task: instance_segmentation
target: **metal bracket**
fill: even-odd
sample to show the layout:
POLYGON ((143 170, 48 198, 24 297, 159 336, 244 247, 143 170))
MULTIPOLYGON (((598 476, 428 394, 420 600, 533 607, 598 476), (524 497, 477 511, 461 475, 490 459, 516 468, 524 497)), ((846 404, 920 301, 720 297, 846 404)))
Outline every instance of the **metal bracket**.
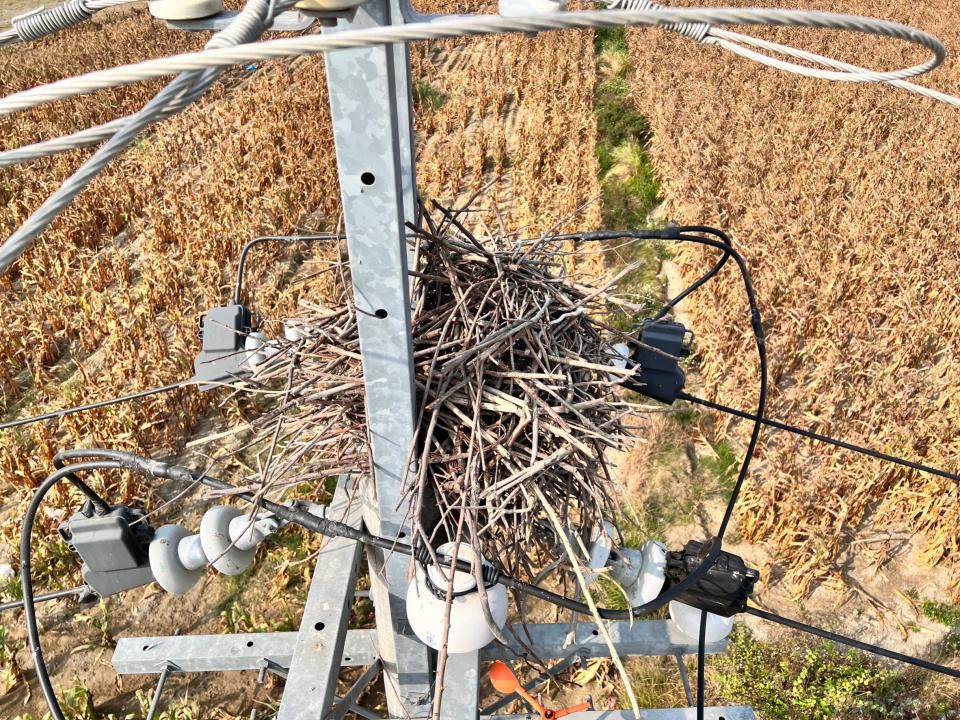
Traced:
MULTIPOLYGON (((191 32, 208 31, 219 31, 225 28, 239 15, 239 11, 223 11, 211 17, 187 20, 164 20, 165 24, 171 29, 191 32)), ((300 11, 286 11, 277 15, 268 29, 272 32, 293 32, 305 30, 315 22, 315 18, 300 11)))

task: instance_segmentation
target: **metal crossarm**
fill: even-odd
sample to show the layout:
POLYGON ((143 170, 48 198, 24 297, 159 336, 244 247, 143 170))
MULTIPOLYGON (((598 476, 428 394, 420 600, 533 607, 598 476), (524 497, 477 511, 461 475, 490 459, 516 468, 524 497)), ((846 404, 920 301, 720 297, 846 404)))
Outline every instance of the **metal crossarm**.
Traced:
MULTIPOLYGON (((299 632, 279 632, 275 633, 254 633, 122 638, 118 640, 112 659, 113 668, 120 674, 155 674, 168 662, 177 666, 181 672, 257 671, 265 661, 268 666, 286 669, 290 668, 299 632)), ((365 667, 377 662, 376 631, 372 630, 348 630, 340 660, 340 667, 365 667)))

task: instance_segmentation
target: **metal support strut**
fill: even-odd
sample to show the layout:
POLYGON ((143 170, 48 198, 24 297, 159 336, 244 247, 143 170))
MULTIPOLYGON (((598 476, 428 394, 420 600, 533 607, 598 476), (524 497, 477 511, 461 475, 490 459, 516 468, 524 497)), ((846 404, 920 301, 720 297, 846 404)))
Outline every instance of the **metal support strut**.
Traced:
MULTIPOLYGON (((370 532, 390 538, 412 537, 411 528, 403 526, 404 514, 397 509, 406 479, 403 475, 413 443, 416 406, 408 276, 409 253, 404 222, 415 219, 415 190, 409 57, 405 44, 331 52, 325 56, 343 209, 346 226, 365 384, 367 417, 374 470, 363 490, 363 519, 370 532)), ((419 717, 429 713, 432 677, 429 650, 412 633, 406 618, 404 593, 407 586, 407 563, 401 556, 386 556, 382 550, 367 550, 377 627, 379 653, 385 675, 384 684, 390 713, 396 717, 419 717)), ((370 0, 359 7, 352 20, 339 19, 336 27, 323 29, 329 33, 403 23, 397 0, 370 0)))

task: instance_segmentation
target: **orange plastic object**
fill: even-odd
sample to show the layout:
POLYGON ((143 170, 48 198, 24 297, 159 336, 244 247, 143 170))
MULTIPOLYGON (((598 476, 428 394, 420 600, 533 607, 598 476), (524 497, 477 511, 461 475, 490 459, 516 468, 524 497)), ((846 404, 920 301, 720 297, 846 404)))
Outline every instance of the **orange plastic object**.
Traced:
POLYGON ((559 710, 553 710, 545 708, 524 688, 510 667, 501 661, 495 661, 491 666, 489 674, 491 682, 498 692, 506 695, 515 693, 524 699, 540 716, 541 720, 555 720, 574 713, 591 709, 592 703, 586 702, 559 710))

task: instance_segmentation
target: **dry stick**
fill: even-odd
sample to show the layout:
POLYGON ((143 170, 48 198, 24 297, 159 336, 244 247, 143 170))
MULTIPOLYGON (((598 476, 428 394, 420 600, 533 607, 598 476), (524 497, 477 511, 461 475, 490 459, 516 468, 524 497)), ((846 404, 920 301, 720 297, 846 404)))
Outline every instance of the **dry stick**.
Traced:
MULTIPOLYGON (((455 571, 449 574, 446 590, 444 612, 441 635, 442 639, 439 651, 435 679, 435 685, 432 720, 439 720, 444 690, 444 682, 448 653, 448 639, 450 627, 450 619, 453 600, 455 571)), ((451 567, 455 567, 458 557, 460 540, 462 536, 463 512, 461 513, 451 557, 451 567)), ((435 567, 441 567, 438 563, 435 567)))
MULTIPOLYGON (((473 573, 479 597, 484 619, 495 638, 505 645, 509 646, 509 642, 503 634, 501 630, 494 620, 489 605, 489 600, 482 575, 482 548, 476 529, 475 511, 471 509, 470 511, 463 511, 466 516, 475 558, 473 564, 473 573)), ((475 412, 473 426, 471 430, 471 447, 479 431, 479 413, 475 412)), ((471 506, 477 506, 476 486, 471 487, 471 506)), ((477 368, 478 379, 482 379, 482 367, 477 368)), ((481 448, 478 462, 483 462, 484 455, 481 448)), ((468 470, 474 464, 472 461, 468 466, 468 470)), ((479 393, 476 400, 479 405, 479 393)))
POLYGON ((635 717, 640 717, 639 706, 629 677, 613 642, 599 612, 585 579, 579 562, 561 523, 554 510, 544 496, 538 486, 534 484, 533 489, 540 499, 570 560, 572 568, 576 576, 585 600, 593 615, 598 629, 608 647, 611 654, 611 658, 621 677, 635 717))

